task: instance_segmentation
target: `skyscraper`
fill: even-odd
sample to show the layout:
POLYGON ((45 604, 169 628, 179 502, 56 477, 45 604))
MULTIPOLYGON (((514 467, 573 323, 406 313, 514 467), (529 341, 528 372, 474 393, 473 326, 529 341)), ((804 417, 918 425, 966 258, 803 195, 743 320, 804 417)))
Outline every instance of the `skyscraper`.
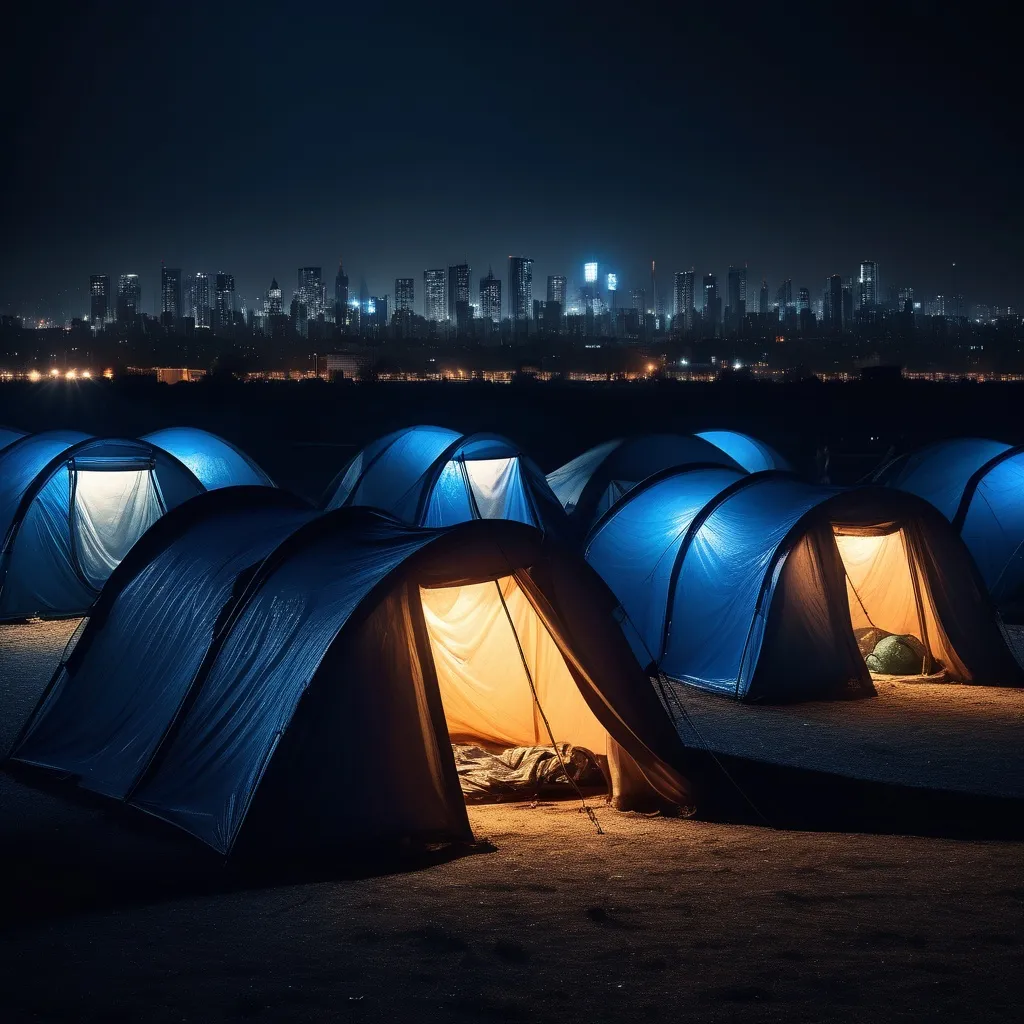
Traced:
POLYGON ((471 272, 468 263, 449 266, 448 273, 447 308, 448 319, 454 323, 459 302, 464 302, 468 305, 470 300, 471 280, 471 272))
POLYGON ((759 293, 758 310, 759 314, 767 314, 769 311, 769 296, 766 279, 763 278, 759 293))
POLYGON ((412 313, 414 310, 414 278, 396 278, 395 283, 395 313, 412 313))
POLYGON ((858 308, 863 311, 869 311, 874 310, 878 303, 879 292, 878 287, 878 267, 875 261, 863 261, 860 265, 860 274, 858 284, 858 308))
POLYGON ((181 270, 169 268, 161 265, 161 308, 162 320, 166 323, 175 323, 181 318, 182 314, 181 270))
POLYGON ((312 321, 317 319, 324 313, 325 295, 321 267, 299 267, 298 272, 298 287, 297 291, 300 302, 304 303, 306 307, 308 320, 312 321))
POLYGON ((528 321, 532 311, 532 271, 533 259, 509 256, 509 313, 515 330, 515 324, 528 321))
POLYGON ((446 272, 443 268, 424 270, 424 316, 428 321, 443 322, 446 318, 446 272))
POLYGON ((786 279, 780 286, 777 293, 778 309, 778 316, 780 321, 786 321, 787 312, 793 308, 792 289, 792 283, 791 279, 786 279))
POLYGON ((715 275, 707 274, 703 276, 703 302, 702 309, 705 328, 709 333, 715 333, 717 327, 720 322, 720 301, 717 288, 717 279, 715 275))
POLYGON ((824 311, 825 322, 829 330, 834 333, 840 333, 843 325, 843 292, 842 279, 840 275, 833 275, 826 279, 824 311))
POLYGON ((283 314, 282 299, 282 291, 275 277, 268 291, 267 296, 267 314, 273 316, 279 316, 283 314))
POLYGON ((111 311, 110 296, 110 275, 91 275, 90 280, 90 319, 94 327, 101 327, 109 321, 111 311))
POLYGON ((200 272, 193 277, 189 279, 187 300, 185 305, 186 315, 193 319, 196 328, 209 328, 211 324, 209 286, 208 274, 200 272))
POLYGON ((349 279, 343 268, 343 262, 340 256, 335 282, 334 302, 335 306, 335 320, 337 324, 343 327, 347 324, 347 319, 349 303, 349 279))
POLYGON ((567 291, 567 281, 565 276, 559 275, 548 275, 547 282, 546 298, 547 302, 559 302, 564 311, 567 291))
POLYGON ((214 327, 218 329, 228 329, 234 324, 235 302, 235 282, 232 274, 218 273, 215 279, 215 286, 214 327))
POLYGON ((746 313, 746 268, 730 266, 728 270, 727 287, 728 292, 727 321, 727 327, 731 332, 739 333, 743 325, 743 320, 746 313))
POLYGON ((489 320, 493 323, 501 322, 502 304, 502 281, 493 275, 493 271, 489 268, 488 276, 480 279, 479 286, 479 292, 481 316, 485 321, 489 320))
POLYGON ((135 274, 122 274, 119 279, 117 302, 117 321, 124 323, 131 323, 141 312, 141 288, 139 276, 135 274))

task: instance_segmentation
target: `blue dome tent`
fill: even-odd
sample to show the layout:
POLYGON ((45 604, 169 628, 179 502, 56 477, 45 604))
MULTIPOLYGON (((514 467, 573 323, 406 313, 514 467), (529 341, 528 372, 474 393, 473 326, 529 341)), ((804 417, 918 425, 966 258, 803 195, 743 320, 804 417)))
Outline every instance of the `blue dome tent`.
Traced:
POLYGON ((275 486, 269 476, 247 455, 223 438, 203 430, 191 427, 173 427, 159 430, 146 435, 142 439, 161 448, 189 468, 207 491, 230 486, 249 485, 275 486))
POLYGON ((720 449, 748 472, 752 473, 773 470, 792 471, 792 467, 786 459, 764 442, 740 432, 724 430, 698 432, 696 436, 709 442, 720 449))
POLYGON ((298 852, 409 837, 427 842, 472 838, 450 744, 457 740, 502 746, 548 742, 544 720, 557 742, 607 742, 612 791, 621 807, 635 806, 645 793, 679 804, 690 803, 684 749, 613 619, 615 600, 591 569, 529 527, 508 521, 473 521, 443 531, 414 528, 371 510, 351 507, 320 515, 285 493, 265 488, 238 488, 205 494, 163 517, 114 572, 74 650, 57 672, 15 745, 13 760, 59 772, 85 789, 106 795, 180 827, 225 856, 240 846, 298 852))
POLYGON ((449 526, 474 519, 508 519, 536 526, 546 532, 560 533, 565 517, 539 469, 506 438, 486 433, 463 435, 441 427, 419 426, 399 430, 369 444, 355 455, 330 485, 323 503, 327 510, 348 506, 364 506, 388 512, 407 524, 431 527, 449 526))
POLYGON ((1 425, 0 426, 0 451, 12 443, 25 436, 23 432, 1 425))
POLYGON ((779 701, 864 696, 875 692, 860 641, 865 635, 909 637, 920 653, 918 674, 942 680, 1020 686, 1023 674, 1004 643, 996 619, 962 543, 935 510, 918 498, 879 487, 844 491, 806 484, 785 473, 769 472, 743 476, 722 468, 698 468, 661 475, 632 490, 595 525, 586 542, 586 558, 615 592, 627 616, 625 630, 639 658, 652 662, 671 679, 744 700, 779 701))
POLYGON ((1024 604, 1024 448, 980 438, 960 438, 938 442, 895 459, 876 474, 876 481, 918 495, 933 504, 958 530, 973 557, 994 601, 1000 606, 1024 604))
POLYGON ((145 441, 92 438, 74 431, 54 431, 23 437, 0 452, 0 620, 85 614, 111 572, 148 527, 170 509, 205 489, 187 468, 164 451, 145 441))
POLYGON ((731 455, 703 438, 690 435, 655 434, 612 440, 594 447, 548 475, 547 481, 572 522, 581 532, 585 532, 608 508, 639 483, 655 474, 668 469, 695 464, 716 464, 739 470, 743 468, 731 455))

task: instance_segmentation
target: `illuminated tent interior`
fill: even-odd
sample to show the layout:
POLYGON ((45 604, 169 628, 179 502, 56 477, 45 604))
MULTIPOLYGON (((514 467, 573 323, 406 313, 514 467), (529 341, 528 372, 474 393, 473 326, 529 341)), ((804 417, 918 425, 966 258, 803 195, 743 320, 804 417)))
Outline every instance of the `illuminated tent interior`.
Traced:
POLYGON ((414 528, 364 508, 318 514, 286 494, 266 487, 210 492, 163 518, 115 571, 71 656, 59 669, 14 748, 14 760, 57 771, 87 790, 107 795, 178 826, 225 855, 238 848, 303 850, 409 838, 431 842, 472 838, 452 743, 471 743, 493 751, 524 745, 568 743, 605 755, 612 799, 618 807, 690 803, 683 748, 651 685, 613 621, 615 599, 582 560, 554 548, 538 530, 508 521, 475 521, 439 531, 414 528))
POLYGON ((1 425, 0 426, 0 451, 12 443, 25 436, 23 432, 1 425))
POLYGON ((91 438, 73 431, 55 431, 22 437, 0 453, 0 620, 83 614, 93 602, 109 575, 143 533, 167 511, 204 490, 189 469, 165 452, 145 441, 91 438))
POLYGON ((462 435, 442 427, 420 426, 405 428, 374 441, 355 455, 331 484, 323 502, 328 510, 352 505, 384 510, 407 524, 431 527, 449 526, 474 519, 506 519, 525 523, 558 534, 564 526, 564 513, 539 469, 508 440, 493 434, 462 435))
POLYGON ((743 700, 784 701, 873 695, 872 674, 996 685, 1022 685, 1021 670, 1009 652, 966 550, 946 521, 921 499, 878 487, 843 491, 804 483, 787 474, 767 473, 743 476, 725 469, 697 468, 659 477, 631 491, 596 524, 586 541, 586 557, 619 598, 626 613, 625 631, 638 657, 672 679, 743 700))
POLYGON ((787 460, 765 442, 740 432, 724 430, 698 432, 695 436, 707 441, 720 449, 749 473, 773 470, 792 471, 792 467, 787 460))
POLYGON ((898 458, 884 467, 876 476, 878 482, 918 495, 931 503, 950 521, 963 538, 994 601, 1001 607, 1024 608, 1024 448, 979 438, 961 438, 936 443, 898 458))
POLYGON ((584 532, 621 497, 643 480, 666 470, 689 465, 708 464, 725 466, 735 470, 743 468, 737 460, 719 446, 699 436, 689 435, 653 434, 609 441, 592 448, 547 476, 548 483, 574 525, 584 532))
POLYGON ((194 427, 171 427, 145 435, 142 439, 166 451, 189 469, 208 491, 223 487, 252 485, 275 486, 269 476, 246 454, 226 440, 212 433, 194 427))

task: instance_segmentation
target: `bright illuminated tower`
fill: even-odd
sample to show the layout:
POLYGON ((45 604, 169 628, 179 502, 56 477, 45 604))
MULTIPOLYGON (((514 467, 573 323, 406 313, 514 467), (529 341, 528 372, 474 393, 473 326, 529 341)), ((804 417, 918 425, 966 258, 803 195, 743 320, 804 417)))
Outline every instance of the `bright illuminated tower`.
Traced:
POLYGON ((564 311, 565 306, 567 287, 566 277, 561 275, 550 275, 547 279, 546 301, 551 302, 558 302, 564 311))
POLYGON ((470 288, 471 272, 468 263, 449 266, 448 275, 447 312, 449 321, 455 323, 458 303, 463 302, 468 305, 470 301, 470 288))
POLYGON ((215 279, 214 327, 218 329, 225 329, 233 326, 235 309, 235 282, 232 274, 218 273, 215 279))
POLYGON ((878 267, 876 261, 863 261, 860 265, 860 274, 858 283, 859 309, 866 311, 872 310, 877 306, 879 293, 878 286, 878 267))
POLYGON ((513 324, 527 322, 532 313, 532 271, 533 259, 509 256, 509 313, 513 324))
POLYGON ((447 317, 446 300, 446 272, 443 268, 424 270, 424 316, 428 321, 439 322, 445 321, 447 317))
POLYGON ((299 300, 305 304, 308 320, 316 320, 324 311, 325 290, 323 284, 321 267, 300 267, 298 271, 298 292, 299 300))
POLYGON ((414 278, 396 278, 395 283, 395 313, 411 313, 414 309, 414 278))
POLYGON ((186 304, 186 314, 192 318, 197 328, 209 328, 211 324, 211 314, 209 288, 209 279, 207 274, 199 272, 189 282, 188 293, 188 300, 186 304))
POLYGON ((163 321, 172 323, 179 320, 182 314, 181 270, 169 268, 161 265, 161 312, 163 321))
POLYGON ((500 323, 502 308, 502 281, 493 275, 493 271, 489 268, 488 276, 480 279, 479 286, 479 294, 481 314, 482 319, 489 320, 493 323, 500 323))

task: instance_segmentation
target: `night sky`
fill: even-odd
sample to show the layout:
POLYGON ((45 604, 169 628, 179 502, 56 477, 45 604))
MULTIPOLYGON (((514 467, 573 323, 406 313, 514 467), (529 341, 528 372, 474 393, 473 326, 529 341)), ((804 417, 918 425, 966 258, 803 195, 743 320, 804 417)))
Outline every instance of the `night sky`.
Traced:
POLYGON ((64 11, 39 3, 15 16, 5 46, 6 144, 0 311, 66 317, 87 311, 89 273, 138 272, 146 311, 156 312, 160 260, 185 271, 231 272, 250 306, 276 275, 289 298, 299 265, 322 265, 330 287, 341 254, 354 292, 393 293, 395 276, 413 276, 420 308, 423 269, 469 259, 475 282, 491 265, 504 280, 509 253, 535 258, 535 298, 550 272, 578 280, 589 257, 620 273, 620 289, 649 286, 649 260, 658 260, 660 289, 667 299, 673 270, 724 273, 729 263, 747 263, 751 282, 766 276, 772 294, 783 276, 819 295, 827 273, 855 276, 859 259, 877 259, 882 286, 911 284, 923 300, 955 287, 970 301, 1022 304, 1019 43, 1005 16, 980 5, 726 4, 660 7, 502 3, 443 4, 185 3, 81 3, 64 11))

